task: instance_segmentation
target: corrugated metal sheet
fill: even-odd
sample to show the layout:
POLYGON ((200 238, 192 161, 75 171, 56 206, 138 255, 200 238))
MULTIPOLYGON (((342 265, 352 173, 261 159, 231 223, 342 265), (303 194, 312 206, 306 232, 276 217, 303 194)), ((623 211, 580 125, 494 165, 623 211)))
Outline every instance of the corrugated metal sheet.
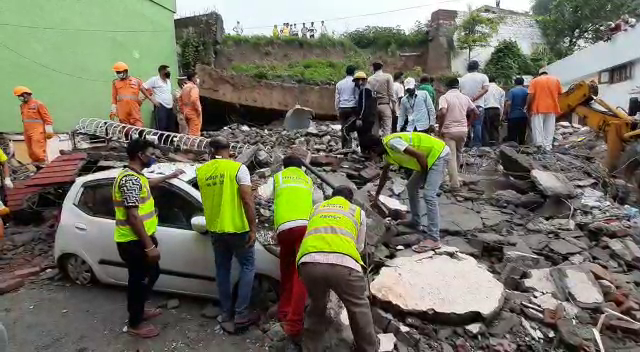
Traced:
POLYGON ((7 190, 7 206, 13 211, 24 208, 26 199, 50 187, 58 186, 66 184, 71 184, 77 178, 79 170, 85 163, 88 155, 84 153, 73 153, 75 154, 62 155, 58 157, 37 172, 34 176, 27 180, 14 182, 14 188, 7 190))

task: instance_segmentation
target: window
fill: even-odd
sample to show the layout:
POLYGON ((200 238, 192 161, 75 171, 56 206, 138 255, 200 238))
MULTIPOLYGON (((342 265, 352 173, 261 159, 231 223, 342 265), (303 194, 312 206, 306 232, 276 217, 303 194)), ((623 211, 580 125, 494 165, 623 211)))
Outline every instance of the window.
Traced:
POLYGON ((112 180, 110 181, 91 184, 84 186, 82 193, 77 205, 80 210, 91 216, 102 217, 102 218, 115 219, 115 212, 112 199, 112 180))
POLYGON ((630 62, 622 65, 611 68, 600 72, 599 77, 599 84, 613 84, 623 82, 631 79, 633 66, 630 62))
POLYGON ((191 228, 191 220, 194 216, 203 215, 203 210, 202 205, 196 200, 187 194, 173 186, 163 184, 156 187, 152 188, 152 193, 155 203, 159 225, 162 226, 190 230, 191 228))

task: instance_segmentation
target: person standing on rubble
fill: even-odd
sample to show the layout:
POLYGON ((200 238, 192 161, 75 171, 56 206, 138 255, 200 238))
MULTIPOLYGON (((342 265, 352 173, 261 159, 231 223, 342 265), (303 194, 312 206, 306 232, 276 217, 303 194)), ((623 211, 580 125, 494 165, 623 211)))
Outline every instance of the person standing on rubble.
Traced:
POLYGON ((483 144, 489 146, 494 146, 500 143, 500 130, 503 110, 505 102, 505 93, 503 89, 495 83, 495 78, 492 74, 489 78, 489 88, 484 100, 485 114, 483 124, 483 144))
POLYGON ((228 332, 242 330, 259 321, 259 316, 249 311, 249 306, 255 272, 256 215, 249 171, 246 166, 230 158, 230 145, 226 139, 219 137, 209 140, 209 148, 212 159, 196 170, 197 180, 202 197, 206 226, 211 238, 214 249, 217 285, 223 313, 218 318, 222 328, 228 332), (231 276, 232 260, 234 255, 240 267, 235 308, 233 306, 231 276))
POLYGON ((347 186, 339 186, 334 189, 331 198, 314 207, 311 214, 306 233, 298 251, 297 259, 298 271, 309 295, 309 307, 307 311, 304 332, 303 350, 310 352, 324 351, 323 337, 328 325, 326 314, 329 294, 332 290, 343 303, 347 311, 355 344, 355 351, 364 352, 377 351, 377 338, 374 328, 363 269, 364 265, 360 253, 365 249, 366 225, 366 218, 363 210, 352 203, 354 195, 352 189, 347 186))
POLYGON ((396 101, 396 105, 394 109, 392 124, 392 133, 399 132, 396 128, 398 119, 398 114, 400 111, 400 103, 405 94, 405 89, 403 83, 404 72, 398 71, 393 74, 394 84, 393 89, 394 97, 396 101))
POLYGON ((374 95, 367 82, 367 77, 365 73, 359 70, 354 76, 353 81, 355 85, 357 93, 357 111, 355 124, 361 153, 368 153, 364 147, 362 142, 372 135, 375 122, 377 118, 377 102, 374 95))
POLYGON ((526 110, 526 105, 528 93, 527 89, 524 86, 524 81, 523 77, 516 77, 514 81, 515 86, 507 93, 504 111, 504 117, 507 121, 507 126, 508 130, 507 137, 508 141, 513 141, 523 146, 526 142, 527 122, 528 117, 526 110))
POLYGON ((186 74, 186 81, 181 93, 179 102, 180 110, 184 116, 188 127, 188 135, 199 137, 201 133, 202 119, 202 110, 199 93, 199 79, 194 71, 186 74))
POLYGON ((180 176, 185 171, 178 170, 166 176, 149 179, 141 172, 155 163, 153 155, 154 144, 147 140, 137 138, 130 141, 127 147, 128 164, 119 174, 114 182, 112 193, 115 212, 116 225, 114 236, 119 255, 126 265, 128 271, 127 306, 129 316, 127 332, 132 335, 144 338, 150 338, 158 335, 159 331, 155 326, 143 322, 163 314, 160 309, 145 309, 145 304, 154 285, 160 274, 159 262, 160 258, 159 245, 155 236, 158 220, 155 210, 154 200, 150 189, 155 186, 167 180, 180 176))
MULTIPOLYGON (((377 125, 379 127, 379 133, 381 137, 389 135, 392 129, 393 114, 395 113, 396 100, 393 93, 394 85, 393 77, 389 74, 382 72, 383 65, 381 62, 377 61, 372 64, 374 74, 368 79, 369 86, 373 91, 377 101, 377 110, 378 114, 377 125)), ((374 126, 374 133, 378 130, 374 126)))
POLYGON ((31 90, 23 86, 14 87, 14 95, 21 101, 20 108, 24 130, 23 134, 29 157, 35 164, 43 165, 47 160, 47 140, 53 138, 54 134, 53 127, 53 121, 46 106, 41 102, 33 98, 31 90))
POLYGON ((335 93, 335 107, 341 122, 341 143, 342 149, 351 149, 351 139, 350 135, 356 128, 354 121, 357 115, 357 94, 353 76, 355 73, 356 67, 352 65, 348 65, 346 68, 346 77, 336 84, 335 93))
POLYGON ((405 80, 404 85, 406 93, 401 102, 400 109, 398 113, 397 130, 401 131, 406 120, 408 120, 406 131, 411 132, 415 131, 431 134, 435 132, 436 116, 434 105, 429 95, 426 91, 417 91, 415 79, 410 77, 405 80))
POLYGON ((122 62, 118 62, 114 64, 113 69, 117 78, 112 81, 112 101, 110 118, 114 119, 116 116, 120 123, 143 128, 144 124, 140 112, 140 108, 141 102, 138 95, 141 93, 157 107, 161 104, 155 98, 151 96, 140 79, 130 76, 128 66, 122 62))
POLYGON ((446 166, 450 156, 450 150, 442 140, 424 133, 414 132, 403 132, 390 135, 382 139, 378 138, 369 139, 366 143, 371 151, 378 156, 384 156, 385 164, 382 170, 373 202, 377 204, 380 195, 388 179, 388 175, 391 165, 395 165, 414 170, 406 186, 408 192, 411 218, 397 223, 422 232, 424 240, 411 248, 416 252, 421 253, 441 247, 440 239, 439 212, 437 193, 443 180, 446 166), (422 208, 426 210, 426 221, 421 217, 419 199, 423 204, 422 208), (424 183, 424 191, 420 198, 419 191, 424 183))
POLYGON ((155 118, 155 128, 161 131, 171 132, 175 132, 177 123, 173 110, 173 102, 170 77, 171 77, 170 67, 167 65, 160 65, 158 68, 158 75, 151 78, 146 82, 144 83, 144 87, 151 90, 153 95, 160 104, 154 107, 153 114, 155 118))
POLYGON ((471 60, 467 67, 468 73, 461 77, 459 81, 460 92, 468 96, 474 103, 479 113, 477 118, 471 122, 471 136, 470 147, 482 147, 482 130, 484 115, 484 97, 488 91, 489 87, 489 79, 485 74, 478 72, 479 68, 479 62, 476 60, 471 60))
POLYGON ((562 87, 559 79, 548 74, 548 69, 545 67, 540 69, 539 76, 532 80, 529 86, 527 100, 527 110, 529 114, 531 122, 531 128, 534 145, 541 149, 541 151, 550 151, 552 147, 555 129, 556 116, 561 113, 559 105, 559 98, 562 93, 562 87))
POLYGON ((174 113, 176 117, 178 128, 178 132, 181 134, 188 134, 188 127, 186 123, 185 118, 180 109, 180 97, 182 93, 182 89, 186 83, 186 76, 179 76, 177 82, 179 87, 172 92, 173 100, 173 105, 174 113))
POLYGON ((441 136, 451 152, 448 165, 450 187, 452 191, 459 189, 460 183, 458 173, 458 169, 462 159, 462 152, 466 139, 468 131, 468 121, 474 120, 478 113, 476 107, 470 99, 459 91, 459 82, 457 78, 452 78, 447 81, 446 85, 448 89, 447 93, 441 96, 439 100, 438 120, 439 130, 438 135, 441 136))

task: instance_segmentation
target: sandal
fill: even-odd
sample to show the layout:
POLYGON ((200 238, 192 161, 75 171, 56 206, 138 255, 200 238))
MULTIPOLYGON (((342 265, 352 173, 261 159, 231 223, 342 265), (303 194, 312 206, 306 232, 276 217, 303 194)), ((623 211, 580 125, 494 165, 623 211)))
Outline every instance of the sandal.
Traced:
POLYGON ((161 309, 159 308, 154 308, 150 309, 145 309, 144 312, 143 316, 143 320, 149 320, 159 316, 163 313, 161 309))
POLYGON ((441 248, 442 246, 440 242, 436 242, 431 240, 425 240, 427 241, 423 241, 418 244, 411 247, 412 250, 417 253, 424 253, 430 251, 436 250, 441 248))
POLYGON ((155 337, 159 335, 159 330, 154 326, 150 324, 143 324, 136 328, 136 329, 129 327, 127 329, 127 333, 130 335, 142 338, 151 338, 155 337))

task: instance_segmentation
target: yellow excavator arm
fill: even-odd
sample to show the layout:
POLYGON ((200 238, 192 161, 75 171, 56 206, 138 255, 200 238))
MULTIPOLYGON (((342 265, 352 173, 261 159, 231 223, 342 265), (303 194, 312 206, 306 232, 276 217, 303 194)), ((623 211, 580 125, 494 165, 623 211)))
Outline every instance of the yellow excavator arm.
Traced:
POLYGON ((594 81, 588 82, 582 81, 573 85, 565 92, 560 96, 559 103, 563 115, 575 114, 583 118, 585 125, 597 132, 603 134, 607 147, 607 156, 606 165, 610 172, 615 171, 620 165, 620 157, 627 143, 636 139, 640 134, 640 130, 635 130, 635 125, 634 120, 630 117, 621 109, 614 108, 604 101, 598 98, 598 84, 594 81), (603 108, 601 110, 596 108, 596 104, 603 108))

